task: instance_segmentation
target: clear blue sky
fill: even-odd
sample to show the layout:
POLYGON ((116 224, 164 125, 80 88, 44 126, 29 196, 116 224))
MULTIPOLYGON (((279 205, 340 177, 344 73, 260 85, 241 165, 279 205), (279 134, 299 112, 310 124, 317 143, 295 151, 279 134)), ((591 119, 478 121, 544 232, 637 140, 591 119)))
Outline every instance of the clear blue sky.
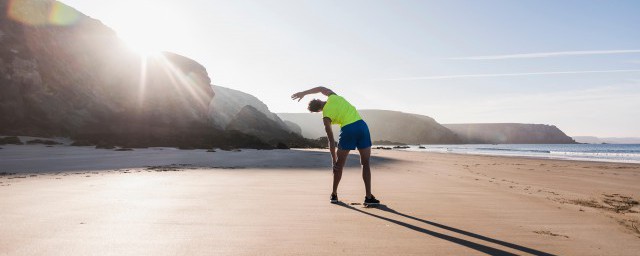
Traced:
POLYGON ((361 109, 387 109, 428 115, 443 123, 490 122, 513 122, 554 124, 571 136, 590 135, 605 137, 640 136, 640 1, 402 1, 372 1, 232 0, 222 1, 200 0, 112 1, 64 0, 67 4, 115 29, 128 42, 141 48, 169 50, 191 57, 206 66, 214 83, 250 93, 261 99, 275 112, 305 112, 306 103, 290 101, 293 92, 319 85, 329 86, 361 109))

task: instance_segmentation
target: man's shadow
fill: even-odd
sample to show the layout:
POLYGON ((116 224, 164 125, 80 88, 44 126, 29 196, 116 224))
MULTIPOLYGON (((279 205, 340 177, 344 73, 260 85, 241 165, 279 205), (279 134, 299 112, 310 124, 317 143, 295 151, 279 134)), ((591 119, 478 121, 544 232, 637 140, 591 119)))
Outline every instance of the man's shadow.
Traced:
MULTIPOLYGON (((337 205, 374 217, 420 232, 424 234, 439 238, 491 255, 518 255, 513 253, 459 238, 440 233, 423 228, 400 221, 374 214, 370 212, 359 209, 340 201, 337 205)), ((386 205, 381 204, 375 207, 369 207, 391 213, 410 219, 450 231, 492 243, 535 255, 555 255, 549 253, 507 242, 491 238, 485 236, 462 230, 426 220, 418 218, 399 212, 387 207, 386 205)))

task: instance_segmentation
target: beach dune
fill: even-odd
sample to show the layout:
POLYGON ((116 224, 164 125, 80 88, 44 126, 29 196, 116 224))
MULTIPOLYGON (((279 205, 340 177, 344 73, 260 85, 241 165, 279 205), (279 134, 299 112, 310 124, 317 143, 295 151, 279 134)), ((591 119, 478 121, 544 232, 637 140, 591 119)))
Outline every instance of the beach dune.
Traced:
POLYGON ((351 156, 339 190, 340 204, 329 204, 331 174, 328 152, 320 150, 254 150, 206 152, 202 150, 143 149, 125 152, 66 147, 49 148, 41 147, 28 151, 50 151, 50 154, 19 152, 19 146, 0 149, 0 206, 0 255, 335 255, 342 254, 373 255, 636 255, 640 248, 639 215, 637 201, 640 196, 640 165, 429 153, 373 150, 373 192, 384 204, 377 208, 362 207, 364 191, 356 155, 351 156), (80 156, 73 150, 81 150, 86 153, 80 156))

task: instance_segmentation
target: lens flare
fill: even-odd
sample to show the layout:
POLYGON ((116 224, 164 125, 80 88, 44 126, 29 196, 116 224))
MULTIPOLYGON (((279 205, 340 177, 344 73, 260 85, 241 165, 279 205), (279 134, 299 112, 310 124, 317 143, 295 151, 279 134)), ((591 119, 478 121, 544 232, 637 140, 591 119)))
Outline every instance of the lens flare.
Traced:
POLYGON ((55 25, 63 26, 70 25, 76 23, 79 19, 81 17, 80 13, 76 10, 59 2, 55 2, 51 10, 49 17, 49 23, 55 25))
POLYGON ((74 24, 80 19, 81 15, 78 11, 62 3, 54 1, 30 0, 10 0, 7 10, 7 16, 13 20, 27 25, 38 26, 52 25, 59 26, 66 26, 74 24))

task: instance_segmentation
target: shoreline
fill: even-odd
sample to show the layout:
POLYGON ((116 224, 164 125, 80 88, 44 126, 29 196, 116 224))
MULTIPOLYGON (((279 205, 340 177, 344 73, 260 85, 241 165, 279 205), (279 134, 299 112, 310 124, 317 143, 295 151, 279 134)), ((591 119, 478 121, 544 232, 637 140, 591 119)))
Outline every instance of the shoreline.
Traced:
MULTIPOLYGON (((528 147, 553 146, 564 146, 586 145, 599 146, 599 144, 465 144, 455 145, 444 144, 440 145, 412 145, 408 148, 392 149, 402 151, 417 152, 442 153, 468 155, 482 155, 512 157, 520 157, 542 159, 571 160, 578 161, 621 163, 640 164, 640 153, 635 153, 591 152, 569 151, 555 151, 549 148, 526 149, 518 148, 508 148, 513 146, 528 147), (615 159, 614 156, 623 157, 630 157, 635 159, 615 159), (416 148, 419 146, 426 146, 426 149, 416 148), (492 146, 500 146, 502 147, 490 148, 492 146), (461 146, 464 148, 456 148, 456 146, 461 146), (454 151, 449 149, 454 147, 454 151), (511 152, 509 153, 499 153, 501 152, 511 152), (548 155, 542 155, 543 152, 548 155)), ((605 146, 615 146, 622 147, 639 146, 640 144, 608 144, 605 146)), ((375 145, 379 147, 391 148, 388 145, 375 145)), ((640 150, 639 147, 633 150, 640 150)))
MULTIPOLYGON (((138 148, 127 151, 118 151, 110 149, 97 149, 91 146, 78 146, 58 145, 54 146, 36 145, 6 145, 0 152, 0 173, 37 173, 82 170, 105 170, 127 168, 140 168, 159 165, 186 164, 201 167, 215 168, 242 165, 246 167, 288 168, 297 167, 304 167, 304 163, 285 165, 281 166, 276 163, 282 157, 299 157, 306 154, 316 155, 328 154, 327 149, 309 149, 293 148, 289 150, 274 149, 270 150, 247 149, 227 150, 217 150, 210 152, 204 149, 182 149, 167 147, 138 148), (225 160, 226 156, 254 154, 250 152, 262 152, 262 158, 253 160, 243 158, 240 164, 225 160), (109 163, 108 160, 120 158, 124 158, 116 163, 109 163), (212 161, 218 161, 217 165, 211 165, 212 161), (93 158, 98 163, 90 163, 93 158), (70 168, 64 168, 71 164, 70 168), (56 168, 52 169, 53 164, 56 168)), ((640 163, 615 161, 575 159, 529 156, 452 152, 423 151, 400 149, 387 150, 374 148, 372 151, 373 163, 386 161, 383 159, 376 160, 376 152, 401 152, 409 154, 426 154, 451 155, 463 157, 489 157, 504 158, 516 160, 520 159, 546 161, 557 161, 572 162, 584 164, 606 164, 627 165, 633 167, 640 166, 640 163)), ((351 151, 348 166, 358 166, 357 151, 351 151)), ((326 163, 311 168, 330 168, 330 163, 326 163)))
POLYGON ((476 153, 448 152, 426 151, 415 151, 403 149, 393 149, 399 151, 412 152, 425 153, 448 154, 453 154, 465 156, 465 155, 476 156, 493 156, 497 157, 518 158, 530 159, 547 160, 572 161, 578 162, 595 163, 602 163, 625 164, 640 165, 640 162, 612 160, 601 159, 597 159, 592 160, 586 159, 561 158, 561 157, 556 158, 552 157, 536 156, 514 155, 487 154, 480 153, 476 153))

